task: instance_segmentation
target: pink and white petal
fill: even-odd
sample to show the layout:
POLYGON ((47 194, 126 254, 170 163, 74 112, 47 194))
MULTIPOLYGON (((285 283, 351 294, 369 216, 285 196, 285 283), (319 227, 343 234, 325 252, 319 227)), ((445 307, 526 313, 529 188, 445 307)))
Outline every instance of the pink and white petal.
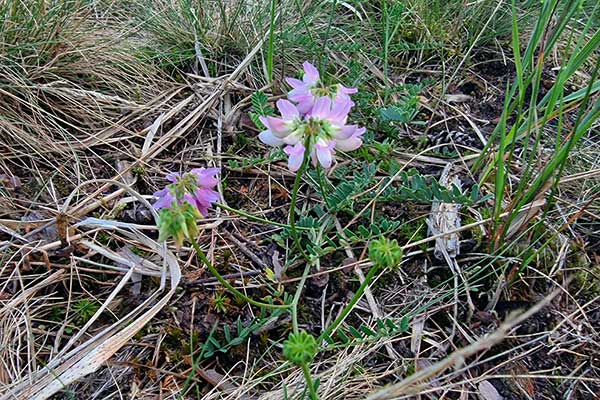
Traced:
POLYGON ((194 195, 196 200, 198 204, 203 204, 201 205, 209 206, 213 203, 218 201, 220 197, 218 192, 211 189, 205 188, 200 188, 195 191, 194 195))
POLYGON ((287 96, 290 100, 297 104, 296 107, 300 115, 303 115, 311 109, 314 103, 314 96, 310 93, 307 92, 306 94, 293 96, 287 96))
POLYGON ((287 77, 289 78, 285 78, 286 81, 292 88, 297 89, 298 89, 305 86, 306 84, 301 80, 295 78, 291 78, 287 77))
POLYGON ((159 197, 157 198, 163 197, 168 194, 169 194, 169 189, 170 188, 166 187, 162 189, 153 193, 153 197, 159 197))
POLYGON ((265 144, 272 146, 279 146, 283 144, 284 142, 281 138, 274 136, 272 132, 270 130, 266 130, 261 132, 258 136, 259 140, 265 144))
POLYGON ((331 109, 331 102, 330 98, 325 96, 321 96, 316 99, 312 108, 310 112, 310 116, 323 119, 327 118, 329 116, 331 109))
POLYGON ((169 189, 164 189, 160 191, 155 193, 154 192, 154 196, 159 198, 158 199, 153 205, 154 210, 155 209, 170 208, 172 205, 175 199, 172 194, 167 190, 169 189))
POLYGON ((316 151, 314 147, 313 148, 310 155, 311 156, 311 160, 313 167, 316 167, 318 163, 317 157, 316 155, 316 151))
POLYGON ((338 93, 340 93, 340 92, 348 95, 357 93, 359 89, 355 88, 346 87, 340 84, 339 86, 338 84, 338 93))
POLYGON ((296 107, 300 115, 304 116, 307 113, 311 110, 314 104, 315 98, 311 93, 306 93, 308 94, 291 97, 288 98, 296 103, 297 103, 296 107))
POLYGON ((195 207, 197 207, 197 203, 195 197, 188 193, 185 193, 182 200, 180 200, 180 204, 182 204, 185 202, 186 202, 195 207))
POLYGON ((212 177, 216 177, 221 171, 222 170, 218 167, 212 167, 214 168, 209 168, 205 169, 205 174, 208 176, 212 177))
POLYGON ((313 85, 318 82, 320 77, 319 72, 315 66, 307 61, 303 63, 303 67, 304 71, 303 81, 308 84, 313 85))
POLYGON ((313 103, 312 98, 311 100, 303 101, 298 103, 297 107, 301 115, 306 115, 309 113, 313 106, 313 103))
POLYGON ((315 146, 316 156, 320 164, 325 168, 330 168, 333 160, 333 149, 335 146, 335 142, 332 141, 324 145, 317 143, 315 146))
POLYGON ((292 90, 288 92, 288 99, 290 99, 294 102, 293 98, 300 96, 312 95, 311 94, 311 92, 307 86, 303 86, 301 87, 292 89, 292 90))
POLYGON ((197 204, 197 208, 200 213, 203 217, 207 217, 208 215, 208 206, 203 204, 197 204))
POLYGON ((172 183, 176 183, 177 181, 181 176, 181 174, 176 172, 171 172, 167 174, 166 179, 172 183))
POLYGON ((294 132, 287 136, 283 138, 282 139, 283 143, 290 145, 295 145, 301 141, 301 136, 294 132))
POLYGON ((339 140, 344 140, 349 138, 353 135, 354 135, 357 129, 357 125, 343 125, 340 130, 333 134, 334 137, 339 140))
POLYGON ((288 168, 292 171, 297 171, 300 167, 302 163, 304 156, 305 149, 302 143, 298 143, 294 146, 289 145, 284 148, 284 152, 289 155, 288 162, 288 168))
POLYGON ((336 148, 343 151, 352 151, 358 149, 362 144, 362 135, 366 132, 366 128, 362 127, 357 129, 356 129, 355 133, 349 138, 344 140, 338 140, 336 144, 336 148))
POLYGON ((362 144, 362 139, 359 137, 352 136, 354 137, 347 138, 349 139, 338 140, 336 144, 336 148, 342 151, 348 152, 351 151, 358 149, 362 144))
POLYGON ((200 168, 192 169, 191 172, 197 177, 197 181, 199 186, 208 187, 213 187, 218 184, 218 180, 215 176, 220 173, 220 168, 206 168, 202 167, 200 168))
POLYGON ((355 136, 360 137, 366 132, 366 128, 365 127, 361 127, 357 129, 354 135, 355 136))
POLYGON ((295 105, 288 100, 279 99, 276 104, 278 109, 285 120, 293 120, 299 116, 299 113, 295 105))
POLYGON ((354 104, 351 100, 340 100, 336 99, 333 103, 330 115, 330 119, 332 123, 344 125, 349 113, 354 104))
POLYGON ((260 117, 260 121, 277 137, 283 137, 289 134, 289 130, 288 125, 286 121, 280 118, 272 117, 268 116, 266 117, 260 117))

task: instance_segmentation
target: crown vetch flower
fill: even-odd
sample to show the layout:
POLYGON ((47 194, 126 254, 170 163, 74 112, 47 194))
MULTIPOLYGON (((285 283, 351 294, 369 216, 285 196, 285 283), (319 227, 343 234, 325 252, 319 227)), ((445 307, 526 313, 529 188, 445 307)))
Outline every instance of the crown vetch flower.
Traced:
POLYGON ((289 170, 296 171, 300 168, 308 143, 311 158, 314 166, 318 162, 325 168, 329 168, 332 164, 336 149, 344 151, 353 151, 362 145, 362 136, 365 132, 365 128, 361 128, 356 125, 347 125, 348 114, 353 105, 352 100, 340 101, 333 101, 327 96, 317 98, 310 110, 303 115, 289 100, 278 100, 277 106, 283 117, 262 117, 261 121, 268 128, 259 134, 259 139, 266 144, 274 146, 286 145, 283 151, 289 156, 288 164, 289 170))
POLYGON ((177 205, 188 203, 197 209, 202 216, 207 216, 209 207, 219 199, 219 194, 212 189, 219 183, 216 176, 219 172, 219 168, 198 168, 192 169, 189 173, 182 175, 178 173, 169 173, 166 178, 171 184, 161 190, 154 193, 154 197, 159 198, 153 205, 155 209, 172 208, 177 205))
POLYGON ((332 165, 336 150, 351 151, 359 148, 362 144, 362 136, 366 130, 356 125, 347 125, 348 114, 354 104, 349 96, 357 92, 356 88, 347 88, 341 85, 324 86, 321 82, 319 72, 309 61, 303 64, 304 74, 303 79, 286 78, 293 89, 288 93, 288 100, 282 99, 278 100, 276 104, 281 116, 264 116, 259 118, 266 129, 259 134, 259 138, 263 143, 273 146, 285 146, 284 151, 288 156, 288 166, 290 170, 297 171, 301 166, 305 153, 309 152, 313 165, 321 164, 324 168, 328 168, 332 165))
POLYGON ((350 95, 358 92, 356 88, 349 88, 339 84, 329 86, 325 86, 321 81, 319 72, 315 66, 307 61, 303 63, 304 74, 302 80, 291 78, 286 78, 287 83, 293 88, 288 94, 288 99, 296 103, 299 112, 303 114, 309 112, 318 98, 324 96, 330 97, 336 102, 345 102, 350 101, 350 95))
POLYGON ((165 240, 172 236, 179 248, 185 239, 195 237, 198 233, 196 219, 208 216, 208 208, 219 199, 219 193, 212 189, 219 183, 216 176, 219 172, 219 168, 196 168, 187 173, 182 175, 178 173, 169 173, 166 178, 171 183, 161 190, 154 193, 157 200, 152 207, 160 211, 158 224, 159 230, 159 240, 165 240))

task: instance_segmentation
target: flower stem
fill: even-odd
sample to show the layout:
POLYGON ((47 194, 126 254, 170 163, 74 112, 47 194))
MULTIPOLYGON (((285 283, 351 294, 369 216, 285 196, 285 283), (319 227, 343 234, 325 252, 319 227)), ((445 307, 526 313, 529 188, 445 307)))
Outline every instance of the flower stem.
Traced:
POLYGON ((310 400, 319 400, 319 396, 318 395, 313 381, 310 372, 308 365, 309 364, 304 364, 302 365, 302 369, 309 391, 309 396, 310 400))
POLYGON ((379 267, 373 266, 366 275, 365 279, 356 292, 348 304, 343 310, 341 314, 336 318, 333 323, 328 326, 320 335, 318 341, 320 343, 332 334, 332 333, 344 320, 362 296, 366 288, 372 281, 376 274, 380 269, 379 267))
POLYGON ((328 197, 327 199, 324 183, 325 178, 324 176, 322 167, 319 165, 317 165, 317 175, 318 185, 324 202, 327 210, 329 210, 329 206, 328 197))
POLYGON ((304 259, 308 261, 309 259, 301 244, 296 225, 295 216, 296 205, 300 183, 305 172, 308 164, 310 154, 308 145, 306 148, 304 156, 303 161, 296 175, 292 191, 292 196, 290 208, 290 218, 289 216, 291 233, 295 244, 298 250, 302 255, 304 259))
POLYGON ((297 334, 299 333, 298 322, 298 313, 297 308, 299 301, 300 296, 310 270, 310 265, 311 264, 307 263, 301 279, 298 285, 293 299, 291 305, 292 323, 292 327, 293 333, 297 334))
POLYGON ((262 307, 274 309, 289 309, 292 305, 286 304, 281 305, 265 303, 254 300, 247 296, 232 285, 225 279, 223 278, 205 255, 198 244, 195 240, 190 240, 198 256, 207 267, 213 276, 224 286, 230 291, 237 296, 238 296, 250 304, 258 307, 262 307))

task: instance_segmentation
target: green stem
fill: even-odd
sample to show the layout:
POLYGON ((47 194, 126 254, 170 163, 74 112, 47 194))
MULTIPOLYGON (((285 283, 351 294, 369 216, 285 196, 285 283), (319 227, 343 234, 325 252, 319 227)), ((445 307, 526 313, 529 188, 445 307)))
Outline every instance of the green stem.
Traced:
POLYGON ((321 343, 325 338, 329 337, 332 333, 344 320, 362 296, 366 288, 372 281, 376 274, 380 269, 379 267, 373 266, 366 275, 365 279, 358 289, 349 303, 335 321, 324 330, 321 334, 318 340, 318 343, 321 343))
POLYGON ((308 256, 302 247, 299 236, 297 230, 296 223, 295 218, 296 220, 295 212, 299 189, 302 178, 306 170, 308 162, 310 156, 309 147, 307 144, 304 156, 303 161, 296 175, 292 191, 292 196, 290 208, 290 228, 293 240, 298 250, 302 255, 305 260, 309 260, 308 256))
MULTIPOLYGON (((224 204, 218 203, 213 203, 213 205, 241 216, 253 221, 284 228, 291 228, 290 225, 277 222, 269 220, 244 212, 244 211, 232 208, 224 204)), ((309 230, 309 228, 301 227, 296 228, 302 230, 309 230)))
POLYGON ((281 305, 265 303, 254 300, 250 298, 240 291, 231 285, 227 280, 223 278, 212 264, 205 255, 198 244, 195 240, 190 240, 198 256, 207 267, 213 276, 224 286, 230 291, 237 296, 238 296, 250 304, 258 307, 262 307, 274 309, 289 309, 291 306, 287 304, 281 305))
POLYGON ((329 210, 329 205, 328 198, 327 198, 324 184, 325 178, 323 171, 323 170, 320 164, 318 164, 317 167, 317 177, 319 189, 327 210, 329 210))
MULTIPOLYGON (((188 389, 192 379, 195 375, 195 373, 199 365, 203 360, 203 357, 208 343, 208 339, 204 344, 201 349, 200 353, 197 359, 194 359, 194 355, 193 342, 192 337, 190 332, 190 359, 192 364, 192 368, 190 372, 186 378, 183 389, 178 396, 177 400, 184 400, 184 396, 188 389)), ((209 334, 208 338, 210 339, 214 333, 218 324, 215 322, 212 327, 209 334)))
POLYGON ((307 364, 303 364, 302 366, 302 370, 309 390, 309 396, 310 400, 319 400, 319 396, 318 395, 313 381, 310 372, 309 368, 307 364))
POLYGON ((307 263, 301 279, 297 287, 293 300, 291 304, 292 324, 292 329, 295 334, 299 334, 298 321, 298 315, 297 308, 300 296, 308 275, 310 270, 310 265, 311 264, 307 263))

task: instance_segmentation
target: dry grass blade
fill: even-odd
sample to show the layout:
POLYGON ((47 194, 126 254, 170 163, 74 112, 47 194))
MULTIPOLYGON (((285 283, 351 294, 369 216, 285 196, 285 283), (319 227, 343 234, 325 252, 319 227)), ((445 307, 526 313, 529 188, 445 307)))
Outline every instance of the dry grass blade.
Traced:
POLYGON ((467 358, 472 356, 481 351, 487 350, 500 342, 518 325, 538 312, 556 296, 560 293, 560 290, 556 290, 542 301, 530 309, 520 315, 513 316, 503 323, 496 331, 489 334, 466 347, 456 351, 444 359, 436 363, 425 369, 421 370, 399 382, 369 395, 367 400, 380 400, 391 399, 408 394, 420 394, 422 382, 430 378, 441 374, 449 368, 453 366, 458 367, 463 366, 467 358))

